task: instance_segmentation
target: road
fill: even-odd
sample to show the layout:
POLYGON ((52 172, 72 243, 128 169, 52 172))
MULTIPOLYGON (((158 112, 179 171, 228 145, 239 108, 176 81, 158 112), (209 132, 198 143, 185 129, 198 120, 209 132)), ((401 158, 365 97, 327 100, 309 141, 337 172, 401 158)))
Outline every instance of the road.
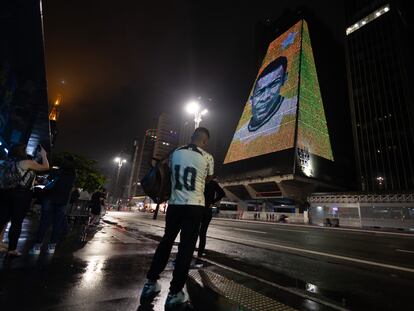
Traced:
MULTIPOLYGON (((410 295, 414 289, 414 235, 407 234, 325 229, 311 227, 247 222, 230 220, 213 219, 208 234, 206 258, 209 262, 249 276, 253 279, 264 281, 297 293, 301 295, 311 295, 328 303, 352 310, 407 310, 412 303, 410 295)), ((151 214, 138 213, 114 212, 107 215, 116 221, 119 226, 131 231, 137 231, 153 238, 162 236, 164 225, 164 217, 154 221, 151 214)))

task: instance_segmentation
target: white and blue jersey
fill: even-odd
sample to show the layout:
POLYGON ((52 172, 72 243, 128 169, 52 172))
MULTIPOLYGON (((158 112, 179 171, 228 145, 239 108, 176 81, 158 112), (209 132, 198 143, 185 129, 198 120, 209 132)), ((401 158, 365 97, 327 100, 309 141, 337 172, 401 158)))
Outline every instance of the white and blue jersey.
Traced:
POLYGON ((169 205, 193 205, 204 206, 205 202, 204 193, 206 177, 214 174, 214 158, 208 153, 195 145, 191 144, 179 148, 172 153, 170 157, 171 182, 172 186, 171 196, 169 200, 169 205))

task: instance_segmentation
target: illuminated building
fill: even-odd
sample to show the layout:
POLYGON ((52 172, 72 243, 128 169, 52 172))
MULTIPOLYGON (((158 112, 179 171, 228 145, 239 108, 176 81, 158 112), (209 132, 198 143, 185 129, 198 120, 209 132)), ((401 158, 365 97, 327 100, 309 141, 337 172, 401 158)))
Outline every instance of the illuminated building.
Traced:
POLYGON ((48 115, 47 90, 44 55, 41 2, 37 0, 30 0, 26 1, 7 1, 2 6, 0 20, 0 135, 0 157, 5 156, 5 149, 16 143, 28 143, 27 152, 31 154, 40 142, 48 150, 50 146, 50 141, 48 115))
POLYGON ((319 27, 308 27, 305 12, 298 11, 273 23, 266 23, 266 28, 270 30, 263 40, 267 45, 260 66, 224 161, 223 172, 220 181, 227 191, 228 198, 242 203, 249 200, 280 201, 288 198, 296 207, 305 208, 308 195, 315 191, 332 191, 351 187, 352 163, 346 163, 347 159, 352 158, 351 130, 345 88, 341 89, 341 83, 345 84, 345 80, 335 79, 343 73, 345 77, 345 65, 340 51, 342 47, 334 43, 329 33, 312 18, 310 25, 319 27))
POLYGON ((60 113, 59 108, 62 99, 61 95, 58 95, 58 98, 53 102, 51 110, 49 114, 49 120, 57 122, 60 113))
POLYGON ((347 26, 345 30, 347 47, 347 65, 353 130, 360 190, 367 191, 402 191, 414 189, 414 165, 413 158, 414 154, 413 95, 413 65, 411 51, 409 47, 413 38, 412 17, 409 9, 403 6, 404 1, 346 1, 347 26))
POLYGON ((57 98, 52 104, 49 115, 50 128, 51 136, 51 143, 52 147, 54 146, 58 132, 57 127, 57 122, 59 118, 60 113, 59 108, 61 104, 62 100, 62 96, 59 94, 57 98))

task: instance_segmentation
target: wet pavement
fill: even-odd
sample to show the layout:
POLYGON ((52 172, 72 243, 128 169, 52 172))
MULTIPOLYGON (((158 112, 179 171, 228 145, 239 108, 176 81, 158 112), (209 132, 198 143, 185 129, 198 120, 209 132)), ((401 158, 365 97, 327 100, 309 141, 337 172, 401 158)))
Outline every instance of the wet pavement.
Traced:
MULTIPOLYGON (((82 226, 73 228, 52 256, 44 252, 40 256, 27 255, 9 261, 0 253, 0 310, 164 310, 163 306, 168 290, 172 268, 171 262, 161 276, 162 292, 152 304, 140 306, 139 295, 145 281, 145 276, 156 246, 163 232, 164 218, 153 221, 149 214, 110 212, 100 227, 84 232, 82 226)), ((204 266, 199 270, 205 280, 212 275, 225 280, 219 282, 238 288, 242 286, 243 293, 247 292, 258 305, 269 298, 298 310, 408 310, 411 303, 410 295, 414 289, 413 273, 300 252, 273 247, 273 240, 262 232, 267 232, 263 225, 213 221, 210 229, 204 266)), ((287 245, 291 247, 305 247, 297 241, 311 240, 310 246, 321 252, 324 243, 333 243, 332 238, 351 243, 338 250, 342 252, 347 249, 359 253, 364 239, 359 232, 354 234, 335 232, 333 236, 322 232, 316 233, 301 229, 271 227, 269 232, 277 233, 277 245, 287 245), (318 241, 322 246, 318 250, 318 241)), ((235 302, 217 294, 225 289, 205 284, 199 285, 192 277, 187 285, 195 310, 256 310, 239 307, 235 302)), ((24 228, 19 244, 19 249, 27 253, 36 223, 31 217, 25 221, 24 228)), ((413 239, 398 237, 390 240, 385 239, 379 244, 386 244, 389 249, 398 247, 411 248, 413 239)), ((407 252, 403 259, 390 256, 379 257, 386 263, 411 268, 407 252)), ((373 241, 384 237, 375 235, 373 241)), ((174 245, 171 260, 176 252, 174 245)))
MULTIPOLYGON (((157 242, 144 237, 137 237, 131 238, 120 229, 109 224, 105 224, 88 232, 85 241, 80 241, 82 228, 71 232, 64 242, 58 246, 54 255, 44 253, 38 256, 29 255, 9 260, 1 254, 0 277, 0 302, 1 310, 137 310, 139 306, 139 295, 145 281, 146 272, 157 242)), ((151 310, 164 310, 163 303, 167 294, 169 283, 169 274, 162 274, 161 282, 163 290, 151 310)), ((33 236, 31 223, 26 221, 19 247, 26 249, 30 244, 29 236, 33 236)))
MULTIPOLYGON (((309 297, 314 301, 323 301, 322 305, 353 310, 410 310, 412 305, 411 294, 414 289, 414 235, 389 235, 376 232, 358 232, 286 226, 259 224, 218 220, 213 220, 208 232, 206 259, 215 265, 223 265, 225 272, 235 270, 237 275, 246 274, 242 283, 261 287, 267 282, 272 284, 273 292, 277 288, 287 292, 292 292, 303 298, 309 297), (397 250, 408 250, 403 252, 397 250)), ((162 235, 164 222, 162 216, 155 222, 151 219, 151 215, 120 213, 111 215, 121 225, 132 230, 138 230, 154 238, 162 235)))

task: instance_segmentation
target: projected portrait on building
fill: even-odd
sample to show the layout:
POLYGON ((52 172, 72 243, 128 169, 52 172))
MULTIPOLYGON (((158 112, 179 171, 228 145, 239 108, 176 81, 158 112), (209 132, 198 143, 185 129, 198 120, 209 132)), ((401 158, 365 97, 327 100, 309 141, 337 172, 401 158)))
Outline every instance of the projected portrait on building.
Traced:
POLYGON ((332 161, 333 157, 321 94, 307 25, 305 21, 300 21, 270 44, 237 127, 224 162, 225 164, 280 151, 296 147, 306 153, 316 155, 332 161))
POLYGON ((227 154, 224 163, 228 163, 286 149, 292 148, 294 144, 294 139, 298 92, 298 85, 301 31, 301 23, 299 22, 275 40, 270 44, 243 112, 227 154))

